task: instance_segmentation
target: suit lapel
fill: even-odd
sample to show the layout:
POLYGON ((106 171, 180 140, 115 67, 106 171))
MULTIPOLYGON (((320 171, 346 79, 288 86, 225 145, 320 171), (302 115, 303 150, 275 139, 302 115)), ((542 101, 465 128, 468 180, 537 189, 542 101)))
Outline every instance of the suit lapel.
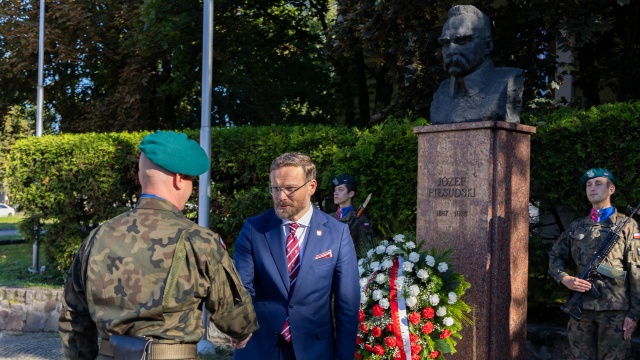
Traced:
POLYGON ((307 238, 305 241, 303 257, 302 258, 300 271, 298 275, 298 279, 303 278, 315 260, 315 256, 323 251, 326 251, 325 244, 328 238, 328 227, 325 226, 325 220, 321 217, 317 208, 314 208, 314 212, 311 219, 307 233, 307 238))
POLYGON ((272 258, 277 268, 283 283, 284 291, 285 294, 289 292, 290 284, 286 259, 286 253, 282 230, 281 226, 282 222, 274 213, 269 226, 265 233, 267 243, 271 253, 272 258))

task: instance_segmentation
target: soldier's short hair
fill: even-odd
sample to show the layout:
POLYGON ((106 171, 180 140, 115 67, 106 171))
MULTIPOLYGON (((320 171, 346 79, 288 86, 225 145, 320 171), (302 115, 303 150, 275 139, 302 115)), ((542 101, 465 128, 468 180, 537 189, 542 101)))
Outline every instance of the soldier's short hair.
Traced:
POLYGON ((292 152, 288 153, 285 153, 274 159, 269 170, 273 171, 287 166, 300 167, 302 168, 306 178, 306 180, 310 180, 315 179, 316 175, 316 168, 315 164, 311 161, 310 157, 301 153, 297 152, 292 152))

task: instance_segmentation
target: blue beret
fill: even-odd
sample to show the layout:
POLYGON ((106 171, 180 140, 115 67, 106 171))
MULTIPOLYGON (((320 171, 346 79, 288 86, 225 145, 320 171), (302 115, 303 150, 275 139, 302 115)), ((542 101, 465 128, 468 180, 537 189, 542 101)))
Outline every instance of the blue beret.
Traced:
POLYGON ((353 176, 346 174, 342 174, 337 176, 332 180, 333 185, 336 186, 343 184, 357 185, 356 184, 356 180, 353 176))
POLYGON ((598 177, 604 177, 610 179, 615 186, 616 181, 613 175, 610 171, 605 168, 593 168, 586 171, 579 180, 579 184, 581 188, 585 187, 588 180, 598 177))
POLYGON ((145 136, 140 143, 139 148, 153 163, 170 172, 190 176, 198 176, 206 172, 210 168, 210 163, 207 155, 204 150, 196 141, 188 139, 186 134, 169 131, 155 131, 157 132, 145 136))

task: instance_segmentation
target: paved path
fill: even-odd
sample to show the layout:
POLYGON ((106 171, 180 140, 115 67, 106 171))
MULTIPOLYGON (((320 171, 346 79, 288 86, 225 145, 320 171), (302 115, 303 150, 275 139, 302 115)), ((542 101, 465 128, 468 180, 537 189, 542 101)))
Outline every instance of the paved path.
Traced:
POLYGON ((29 333, 0 331, 0 360, 60 360, 64 359, 61 343, 57 332, 49 332, 29 333))

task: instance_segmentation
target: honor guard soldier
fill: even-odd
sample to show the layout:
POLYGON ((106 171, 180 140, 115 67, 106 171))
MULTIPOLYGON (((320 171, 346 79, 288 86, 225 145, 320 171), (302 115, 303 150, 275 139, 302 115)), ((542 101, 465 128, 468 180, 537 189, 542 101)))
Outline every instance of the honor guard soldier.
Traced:
POLYGON ((574 221, 555 243, 549 254, 549 273, 556 281, 575 293, 580 293, 581 306, 575 313, 562 310, 571 315, 568 327, 568 339, 574 359, 631 359, 630 346, 630 339, 640 316, 640 239, 637 223, 617 211, 611 204, 611 196, 615 193, 616 181, 611 172, 603 168, 594 168, 585 172, 579 181, 580 188, 585 191, 592 208, 588 216, 574 221), (598 273, 592 281, 588 281, 581 275, 579 277, 568 274, 567 270, 571 264, 575 264, 574 274, 583 274, 585 268, 590 266, 595 254, 600 252, 600 244, 610 239, 606 237, 613 231, 617 231, 619 237, 598 268, 598 273))
POLYGON ((209 170, 209 158, 197 142, 188 139, 185 134, 168 131, 158 131, 144 137, 139 146, 141 151, 138 176, 142 189, 140 199, 133 209, 104 223, 92 231, 79 248, 67 277, 59 326, 65 357, 69 359, 96 359, 128 358, 132 353, 122 355, 121 343, 132 346, 138 359, 142 353, 151 359, 197 359, 197 342, 203 337, 202 314, 202 303, 211 314, 210 318, 217 328, 232 338, 232 344, 237 348, 243 347, 258 326, 251 298, 243 286, 238 273, 216 233, 189 220, 181 212, 192 193, 193 179, 209 170))
POLYGON ((356 180, 353 176, 346 174, 342 174, 335 177, 332 181, 334 188, 334 202, 338 207, 337 211, 331 215, 341 222, 348 224, 351 236, 353 240, 357 255, 360 258, 364 257, 368 250, 375 247, 374 236, 370 222, 364 211, 369 198, 365 202, 359 209, 354 208, 352 201, 357 191, 357 184, 356 180))

